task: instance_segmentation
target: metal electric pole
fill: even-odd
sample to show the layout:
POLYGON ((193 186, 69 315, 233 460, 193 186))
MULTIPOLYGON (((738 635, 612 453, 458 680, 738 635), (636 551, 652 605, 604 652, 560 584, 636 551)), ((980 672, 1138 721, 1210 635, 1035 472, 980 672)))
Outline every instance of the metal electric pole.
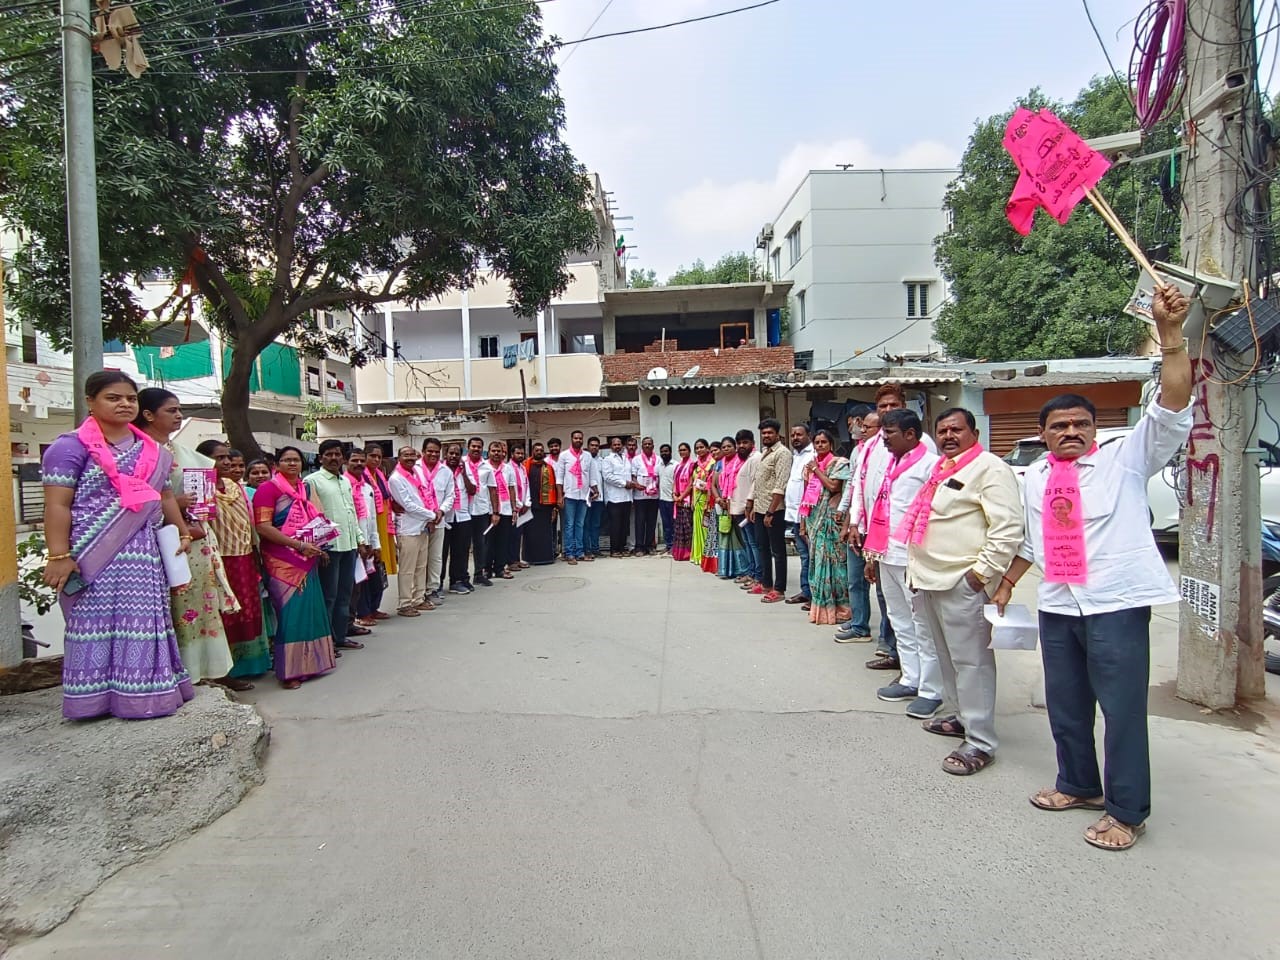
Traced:
MULTIPOLYGON (((1254 362, 1252 354, 1219 356, 1214 340, 1192 329, 1189 343, 1194 375, 1195 418, 1186 456, 1187 495, 1180 526, 1181 592, 1177 696, 1217 710, 1234 706, 1241 700, 1264 696, 1261 608, 1259 469, 1256 457, 1247 450, 1255 421, 1255 388, 1236 372, 1254 362)), ((1254 12, 1251 0, 1188 0, 1185 39, 1187 86, 1183 100, 1187 161, 1183 173, 1182 253, 1190 271, 1247 285, 1250 297, 1256 297, 1256 256, 1237 204, 1266 203, 1245 186, 1250 178, 1246 148, 1261 117, 1254 68, 1254 12)))
POLYGON ((71 317, 74 419, 79 424, 87 414, 82 388, 87 375, 103 367, 101 276, 98 227, 92 67, 92 23, 89 0, 62 0, 61 8, 65 126, 64 126, 71 317))

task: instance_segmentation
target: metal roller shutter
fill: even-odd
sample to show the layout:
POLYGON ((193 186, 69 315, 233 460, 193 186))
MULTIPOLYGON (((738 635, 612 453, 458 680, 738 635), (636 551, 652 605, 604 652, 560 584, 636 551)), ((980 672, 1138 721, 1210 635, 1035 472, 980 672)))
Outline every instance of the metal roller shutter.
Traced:
MULTIPOLYGON (((998 456, 1003 456, 1013 448, 1017 441, 1025 437, 1035 436, 1039 432, 1038 411, 1016 413, 996 414, 990 416, 990 436, 986 438, 985 446, 998 456)), ((1128 425, 1128 408, 1098 409, 1096 423, 1099 428, 1124 427, 1128 425)))

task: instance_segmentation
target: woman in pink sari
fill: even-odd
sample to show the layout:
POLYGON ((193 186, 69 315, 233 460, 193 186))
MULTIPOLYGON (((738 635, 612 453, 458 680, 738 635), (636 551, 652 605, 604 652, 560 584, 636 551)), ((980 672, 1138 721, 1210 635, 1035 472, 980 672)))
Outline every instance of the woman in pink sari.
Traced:
POLYGON ((298 689, 302 681, 332 670, 336 664, 328 614, 317 570, 322 551, 316 546, 298 538, 300 528, 322 513, 311 501, 301 475, 303 455, 296 447, 285 447, 278 455, 276 474, 257 488, 253 502, 255 523, 260 539, 269 595, 277 614, 277 630, 273 640, 273 658, 277 677, 286 689, 298 689))
POLYGON ((688 443, 680 443, 678 447, 680 459, 674 474, 674 492, 675 508, 673 544, 670 555, 673 560, 688 561, 692 554, 693 531, 692 479, 695 462, 692 458, 688 443))

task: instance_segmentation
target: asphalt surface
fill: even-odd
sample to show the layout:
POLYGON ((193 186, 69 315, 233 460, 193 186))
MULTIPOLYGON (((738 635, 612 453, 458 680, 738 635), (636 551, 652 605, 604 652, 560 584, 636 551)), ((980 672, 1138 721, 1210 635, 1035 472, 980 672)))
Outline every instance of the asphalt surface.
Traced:
POLYGON ((1155 620, 1152 734, 1155 804, 1147 835, 1127 854, 1096 851, 1080 839, 1093 814, 1036 812, 1026 797, 1054 780, 1054 757, 1045 714, 1030 705, 1038 682, 1038 653, 1002 652, 999 762, 971 779, 948 776, 939 764, 956 742, 927 735, 873 691, 890 677, 862 669, 868 645, 837 645, 793 606, 766 606, 686 564, 655 557, 533 569, 416 619, 386 620, 364 651, 347 652, 335 674, 288 693, 267 679, 248 695, 273 727, 265 783, 210 827, 108 880, 59 930, 10 952, 12 958, 199 958, 522 958, 990 958, 1280 956, 1280 831, 1276 831, 1280 749, 1266 714, 1223 719, 1166 702, 1170 611, 1155 620))

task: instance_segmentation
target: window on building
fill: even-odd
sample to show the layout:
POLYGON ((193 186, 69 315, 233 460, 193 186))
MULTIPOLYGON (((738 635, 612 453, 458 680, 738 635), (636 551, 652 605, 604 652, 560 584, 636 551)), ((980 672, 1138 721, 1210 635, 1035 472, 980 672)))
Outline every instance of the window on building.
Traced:
POLYGON ((771 255, 771 274, 774 279, 780 278, 781 274, 781 248, 775 248, 771 255))
POLYGON ((789 266, 793 266, 798 262, 801 257, 801 241, 800 234, 801 224, 797 223, 786 236, 789 260, 789 266))
POLYGON ((695 387, 694 388, 678 389, 668 391, 667 398, 667 405, 713 405, 715 401, 715 387, 695 387))
POLYGON ((479 337, 479 353, 481 358, 497 358, 501 355, 498 335, 485 335, 479 337))
POLYGON ((312 396, 321 396, 320 383, 320 372, 318 367, 307 366, 307 393, 312 396))
MULTIPOLYGON (((539 354, 537 335, 535 331, 522 331, 520 334, 520 342, 533 341, 533 351, 535 355, 539 354)), ((565 352, 569 351, 561 351, 565 352)))
POLYGON ((37 340, 34 334, 30 335, 24 334, 22 338, 22 346, 21 355, 23 363, 36 364, 38 360, 37 340))
POLYGON ((807 316, 806 291, 801 291, 795 294, 796 306, 796 316, 798 328, 803 329, 807 324, 807 316))
POLYGON ((927 317, 929 313, 929 290, 930 284, 926 282, 908 282, 904 284, 906 292, 906 316, 910 318, 927 317))

